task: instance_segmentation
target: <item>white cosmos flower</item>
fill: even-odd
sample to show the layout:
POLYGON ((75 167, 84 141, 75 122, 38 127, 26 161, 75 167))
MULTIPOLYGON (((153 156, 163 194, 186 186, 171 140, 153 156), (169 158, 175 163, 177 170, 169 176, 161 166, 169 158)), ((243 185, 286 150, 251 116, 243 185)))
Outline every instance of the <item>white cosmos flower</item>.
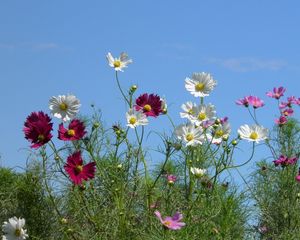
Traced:
POLYGON ((180 125, 176 128, 175 133, 177 136, 177 138, 185 142, 186 144, 186 146, 191 146, 202 145, 206 138, 202 128, 200 127, 196 127, 192 124, 187 124, 189 125, 180 125))
POLYGON ((198 178, 202 177, 203 175, 204 177, 204 173, 205 174, 207 170, 205 169, 198 168, 194 167, 190 167, 192 168, 190 169, 192 174, 196 176, 198 178))
POLYGON ((131 128, 135 128, 137 126, 142 125, 146 125, 148 124, 148 120, 146 115, 143 112, 137 111, 133 109, 128 109, 130 110, 126 113, 127 125, 128 126, 131 128))
POLYGON ((123 73, 123 68, 126 68, 128 64, 132 63, 132 60, 128 58, 128 56, 127 54, 123 52, 121 53, 119 58, 114 58, 110 52, 109 52, 106 57, 108 61, 109 65, 115 69, 115 71, 122 71, 123 73))
POLYGON ((2 226, 2 230, 4 234, 3 239, 4 240, 23 240, 27 238, 28 237, 27 230, 24 229, 25 223, 25 219, 21 218, 13 217, 14 218, 9 218, 8 222, 5 221, 2 226))
POLYGON ((253 141, 257 143, 259 143, 259 141, 264 140, 268 138, 268 129, 263 127, 263 126, 258 125, 254 125, 250 126, 246 124, 239 127, 241 128, 238 129, 238 133, 240 137, 240 138, 245 139, 249 141, 253 141))
POLYGON ((217 83, 212 77, 209 73, 201 72, 203 73, 193 73, 192 78, 186 78, 185 81, 185 86, 188 91, 193 95, 196 97, 202 97, 209 96, 209 94, 214 88, 217 84, 217 83))
POLYGON ((196 106, 194 109, 194 114, 192 114, 191 118, 191 122, 195 124, 196 126, 200 126, 201 124, 202 123, 210 120, 214 120, 215 118, 216 113, 215 106, 211 104, 206 105, 202 104, 203 105, 196 106))
POLYGON ((62 121, 68 121, 75 117, 75 116, 79 111, 79 109, 81 105, 79 99, 78 99, 73 95, 60 95, 56 97, 54 95, 49 101, 49 108, 54 116, 60 119, 62 119, 62 121))
POLYGON ((185 102, 187 103, 181 105, 181 107, 184 112, 180 112, 181 119, 182 118, 186 118, 190 120, 190 122, 193 115, 195 112, 195 110, 196 104, 191 102, 190 100, 189 102, 185 102))
POLYGON ((212 136, 213 136, 212 143, 216 144, 220 144, 221 143, 223 139, 228 138, 231 132, 231 128, 230 123, 226 121, 226 122, 223 123, 218 125, 213 131, 212 136))

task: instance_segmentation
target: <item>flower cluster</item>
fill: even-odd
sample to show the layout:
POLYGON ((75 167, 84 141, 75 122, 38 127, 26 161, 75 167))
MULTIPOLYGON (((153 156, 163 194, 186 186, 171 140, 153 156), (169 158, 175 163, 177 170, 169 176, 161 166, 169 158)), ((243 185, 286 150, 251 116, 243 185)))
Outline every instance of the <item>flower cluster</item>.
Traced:
POLYGON ((273 161, 276 167, 277 166, 285 167, 289 165, 293 165, 297 162, 298 158, 297 157, 293 157, 289 158, 288 157, 284 155, 279 155, 281 156, 277 159, 273 161))

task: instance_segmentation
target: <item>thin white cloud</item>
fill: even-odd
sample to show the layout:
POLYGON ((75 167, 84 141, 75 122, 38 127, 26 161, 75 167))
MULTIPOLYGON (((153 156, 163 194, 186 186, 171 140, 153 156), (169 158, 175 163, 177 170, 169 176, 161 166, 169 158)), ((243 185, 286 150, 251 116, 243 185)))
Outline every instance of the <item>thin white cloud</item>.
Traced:
POLYGON ((51 49, 55 49, 59 47, 57 44, 53 43, 39 43, 41 44, 37 44, 33 45, 33 48, 43 50, 51 49))
POLYGON ((206 59, 206 62, 210 64, 215 64, 223 67, 228 69, 232 71, 241 72, 248 72, 252 71, 265 70, 276 71, 281 69, 287 66, 287 62, 283 60, 277 59, 270 59, 248 58, 228 58, 224 59, 220 58, 208 58, 210 59, 206 59))
POLYGON ((0 49, 21 49, 38 50, 48 50, 55 49, 59 48, 59 45, 55 43, 51 42, 41 43, 1 43, 0 41, 0 49))

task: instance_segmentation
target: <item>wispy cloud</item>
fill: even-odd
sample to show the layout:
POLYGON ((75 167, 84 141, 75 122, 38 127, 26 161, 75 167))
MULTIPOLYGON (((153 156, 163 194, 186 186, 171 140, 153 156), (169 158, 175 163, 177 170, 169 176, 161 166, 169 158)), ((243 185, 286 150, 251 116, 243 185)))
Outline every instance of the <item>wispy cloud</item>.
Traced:
POLYGON ((52 42, 38 43, 1 43, 0 41, 0 49, 19 49, 36 50, 47 50, 56 49, 60 47, 58 44, 52 42))
POLYGON ((53 43, 41 43, 33 45, 33 48, 41 50, 54 49, 58 48, 59 46, 57 44, 53 43))
POLYGON ((253 58, 224 58, 226 59, 218 58, 209 58, 205 60, 206 63, 219 65, 232 71, 241 72, 248 72, 252 71, 265 70, 276 71, 281 69, 287 66, 287 62, 283 60, 277 59, 265 59, 255 58, 251 57, 253 58))

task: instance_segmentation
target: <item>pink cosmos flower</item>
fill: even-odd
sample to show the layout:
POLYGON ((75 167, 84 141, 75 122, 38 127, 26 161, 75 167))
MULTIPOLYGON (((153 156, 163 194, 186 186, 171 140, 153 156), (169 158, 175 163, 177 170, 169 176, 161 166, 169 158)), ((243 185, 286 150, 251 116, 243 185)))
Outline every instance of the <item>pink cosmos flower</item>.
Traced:
POLYGON ((64 166, 65 171, 66 171, 75 185, 81 185, 83 180, 87 181, 89 179, 93 179, 95 175, 96 167, 96 166, 95 162, 91 162, 83 166, 83 162, 80 151, 77 151, 71 155, 67 158, 67 162, 64 166))
POLYGON ((61 140, 67 141, 71 140, 78 140, 82 139, 85 134, 86 134, 85 127, 83 122, 77 119, 73 119, 70 123, 68 127, 68 129, 64 128, 63 124, 62 122, 59 126, 58 134, 58 138, 61 140))
POLYGON ((298 175, 295 177, 296 181, 300 182, 300 169, 299 167, 298 175))
POLYGON ((149 94, 149 95, 146 93, 141 95, 136 99, 136 103, 135 108, 137 111, 143 111, 143 113, 147 116, 157 117, 158 116, 163 112, 161 98, 157 95, 153 94, 149 94))
POLYGON ((291 96, 287 98, 287 102, 282 102, 279 104, 279 108, 282 108, 280 109, 287 107, 291 108, 293 104, 299 105, 299 98, 298 100, 295 96, 291 96))
POLYGON ((282 115, 286 116, 290 116, 293 115, 294 112, 292 108, 286 108, 288 109, 284 109, 282 112, 282 115))
POLYGON ((248 98, 249 104, 253 106, 253 108, 258 108, 264 106, 264 104, 263 99, 262 101, 259 97, 255 96, 249 96, 248 98))
POLYGON ((164 219, 162 219, 161 214, 157 209, 154 213, 156 216, 160 221, 163 225, 165 227, 172 230, 178 230, 185 226, 185 223, 181 221, 183 217, 179 212, 176 212, 174 216, 172 217, 168 216, 164 219))
POLYGON ((177 179, 178 178, 174 175, 167 175, 167 180, 169 184, 174 184, 177 179))
POLYGON ((266 95, 273 98, 278 99, 284 95, 284 93, 286 90, 285 88, 281 87, 278 88, 274 87, 273 89, 273 93, 272 91, 267 92, 266 95))
POLYGON ((53 123, 51 123, 51 119, 48 115, 41 111, 37 112, 32 112, 27 118, 24 124, 23 133, 24 131, 25 137, 25 138, 31 142, 32 143, 31 148, 38 148, 50 141, 52 137, 52 134, 51 134, 53 123))
POLYGON ((246 107, 250 106, 249 105, 249 97, 247 96, 241 99, 238 99, 236 102, 237 105, 242 105, 246 107))
POLYGON ((281 167, 285 167, 289 165, 293 165, 297 162, 298 158, 297 157, 293 157, 289 158, 288 157, 284 155, 279 155, 281 156, 277 159, 273 161, 275 165, 275 166, 279 166, 280 165, 281 167))
POLYGON ((279 125, 279 127, 280 127, 287 123, 288 120, 287 119, 285 116, 281 116, 279 119, 275 119, 275 123, 279 125))

